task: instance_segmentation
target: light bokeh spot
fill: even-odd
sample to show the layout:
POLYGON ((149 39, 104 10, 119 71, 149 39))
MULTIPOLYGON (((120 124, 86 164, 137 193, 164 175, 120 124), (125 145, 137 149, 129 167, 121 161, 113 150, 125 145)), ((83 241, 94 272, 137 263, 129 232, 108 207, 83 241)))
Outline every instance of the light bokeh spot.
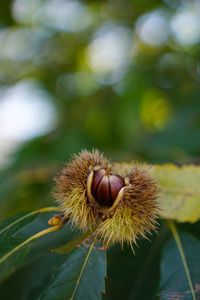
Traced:
POLYGON ((44 134, 48 132, 54 128, 56 123, 56 118, 54 108, 52 104, 49 100, 49 95, 40 88, 35 83, 26 81, 27 82, 21 82, 12 87, 1 91, 0 96, 0 138, 3 138, 19 140, 26 140, 44 134))
POLYGON ((93 39, 87 49, 86 55, 88 63, 90 67, 94 72, 103 74, 110 73, 118 71, 122 68, 128 63, 130 59, 131 49, 131 42, 132 44, 131 36, 131 32, 123 26, 118 25, 109 23, 110 24, 104 24, 96 33, 93 39))
POLYGON ((200 5, 196 6, 198 7, 187 7, 177 12, 172 19, 171 24, 171 28, 173 35, 178 43, 184 46, 191 45, 195 44, 200 41, 200 5))
POLYGON ((160 46, 166 43, 169 37, 169 29, 167 17, 162 11, 158 10, 144 15, 140 17, 136 25, 136 31, 140 39, 147 44, 154 46, 160 46))

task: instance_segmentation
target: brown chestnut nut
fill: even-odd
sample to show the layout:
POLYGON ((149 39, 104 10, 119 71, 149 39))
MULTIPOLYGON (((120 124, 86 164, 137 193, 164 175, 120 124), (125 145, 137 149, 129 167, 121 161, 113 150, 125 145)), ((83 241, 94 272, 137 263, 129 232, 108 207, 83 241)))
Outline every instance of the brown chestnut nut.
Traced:
POLYGON ((111 207, 115 201, 120 190, 125 186, 124 179, 124 178, 119 175, 112 174, 109 169, 107 169, 101 168, 93 172, 93 177, 91 187, 91 193, 96 202, 101 206, 111 207))

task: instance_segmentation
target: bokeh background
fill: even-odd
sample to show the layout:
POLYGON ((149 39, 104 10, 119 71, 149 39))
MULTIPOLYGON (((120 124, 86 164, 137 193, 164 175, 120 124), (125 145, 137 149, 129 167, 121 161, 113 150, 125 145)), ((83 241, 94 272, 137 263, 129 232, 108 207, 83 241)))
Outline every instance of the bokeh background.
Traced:
POLYGON ((85 148, 90 149, 94 147, 104 151, 106 155, 114 160, 124 160, 129 161, 134 159, 154 163, 174 162, 178 163, 197 162, 200 152, 200 1, 168 0, 159 1, 151 0, 111 0, 107 1, 49 0, 8 0, 1 3, 0 16, 0 190, 0 219, 10 215, 17 211, 37 208, 53 204, 52 189, 52 179, 64 161, 68 160, 72 153, 76 153, 85 148))

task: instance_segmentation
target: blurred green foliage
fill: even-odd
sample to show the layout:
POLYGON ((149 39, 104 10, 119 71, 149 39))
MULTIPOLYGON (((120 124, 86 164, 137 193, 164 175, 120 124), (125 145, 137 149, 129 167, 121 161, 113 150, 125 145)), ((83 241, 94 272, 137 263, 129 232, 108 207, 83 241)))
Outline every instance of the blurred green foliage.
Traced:
POLYGON ((176 35, 176 20, 183 14, 200 14, 198 3, 194 1, 160 1, 147 0, 133 1, 93 1, 41 0, 33 1, 17 0, 2 2, 0 17, 0 38, 1 42, 0 59, 0 84, 2 88, 8 88, 22 81, 33 81, 49 94, 57 117, 57 123, 54 129, 46 134, 27 141, 13 155, 9 166, 1 172, 0 179, 1 217, 19 210, 40 207, 52 202, 52 179, 63 162, 67 160, 71 154, 85 148, 98 148, 114 160, 144 160, 150 162, 161 162, 170 161, 180 163, 197 160, 200 152, 200 103, 199 99, 200 89, 200 76, 199 65, 200 61, 199 40, 195 30, 184 37, 176 35))

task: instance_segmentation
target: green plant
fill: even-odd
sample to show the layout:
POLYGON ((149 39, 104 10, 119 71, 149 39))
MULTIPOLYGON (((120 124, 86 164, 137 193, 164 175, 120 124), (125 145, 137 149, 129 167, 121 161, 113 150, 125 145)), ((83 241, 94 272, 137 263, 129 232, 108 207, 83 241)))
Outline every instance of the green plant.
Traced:
MULTIPOLYGON (((113 163, 111 167, 105 158, 97 152, 84 152, 64 168, 56 181, 57 188, 55 193, 61 203, 59 207, 47 207, 16 216, 3 222, 0 226, 0 279, 1 283, 0 292, 5 295, 4 299, 46 299, 50 300, 73 299, 184 299, 200 299, 200 260, 199 256, 200 246, 199 224, 200 214, 199 186, 200 178, 200 167, 192 165, 187 165, 179 167, 172 164, 148 166, 144 165, 140 167, 139 175, 133 172, 135 163, 113 163), (135 213, 140 220, 145 216, 147 221, 145 230, 136 217, 135 228, 131 228, 131 236, 124 230, 124 226, 130 226, 126 221, 127 215, 122 212, 120 222, 116 218, 117 213, 110 210, 117 200, 116 210, 124 199, 125 192, 118 197, 121 189, 125 184, 128 191, 130 185, 137 187, 135 213), (103 193, 99 199, 91 187, 90 174, 92 174, 92 184, 96 183, 98 176, 98 184, 105 174, 105 170, 102 166, 119 175, 114 175, 110 172, 108 176, 110 185, 112 180, 118 185, 114 192, 111 185, 111 194, 103 193), (83 193, 85 202, 87 200, 84 188, 88 194, 88 185, 98 201, 93 207, 85 208, 83 202, 78 202, 83 193), (124 180, 124 185, 120 183, 126 174, 133 174, 137 179, 135 183, 124 180), (146 200, 146 193, 150 199, 150 205, 144 206, 143 215, 137 208, 138 202, 141 206, 146 200), (113 220, 106 225, 109 232, 109 237, 102 234, 102 225, 105 220, 113 220), (156 234, 151 230, 155 228, 154 218, 157 214, 160 219, 156 234), (74 205, 69 207, 67 203, 71 198, 74 205), (147 239, 137 239, 138 233, 147 239), (115 195, 112 204, 106 205, 111 199, 115 195), (48 219, 50 227, 46 228, 48 219), (126 245, 127 240, 132 247, 126 245), (92 209, 88 214, 87 209, 92 209), (151 235, 146 232, 151 231, 151 235), (144 170, 148 170, 148 174, 144 170)), ((105 184, 103 190, 105 192, 105 184)))

